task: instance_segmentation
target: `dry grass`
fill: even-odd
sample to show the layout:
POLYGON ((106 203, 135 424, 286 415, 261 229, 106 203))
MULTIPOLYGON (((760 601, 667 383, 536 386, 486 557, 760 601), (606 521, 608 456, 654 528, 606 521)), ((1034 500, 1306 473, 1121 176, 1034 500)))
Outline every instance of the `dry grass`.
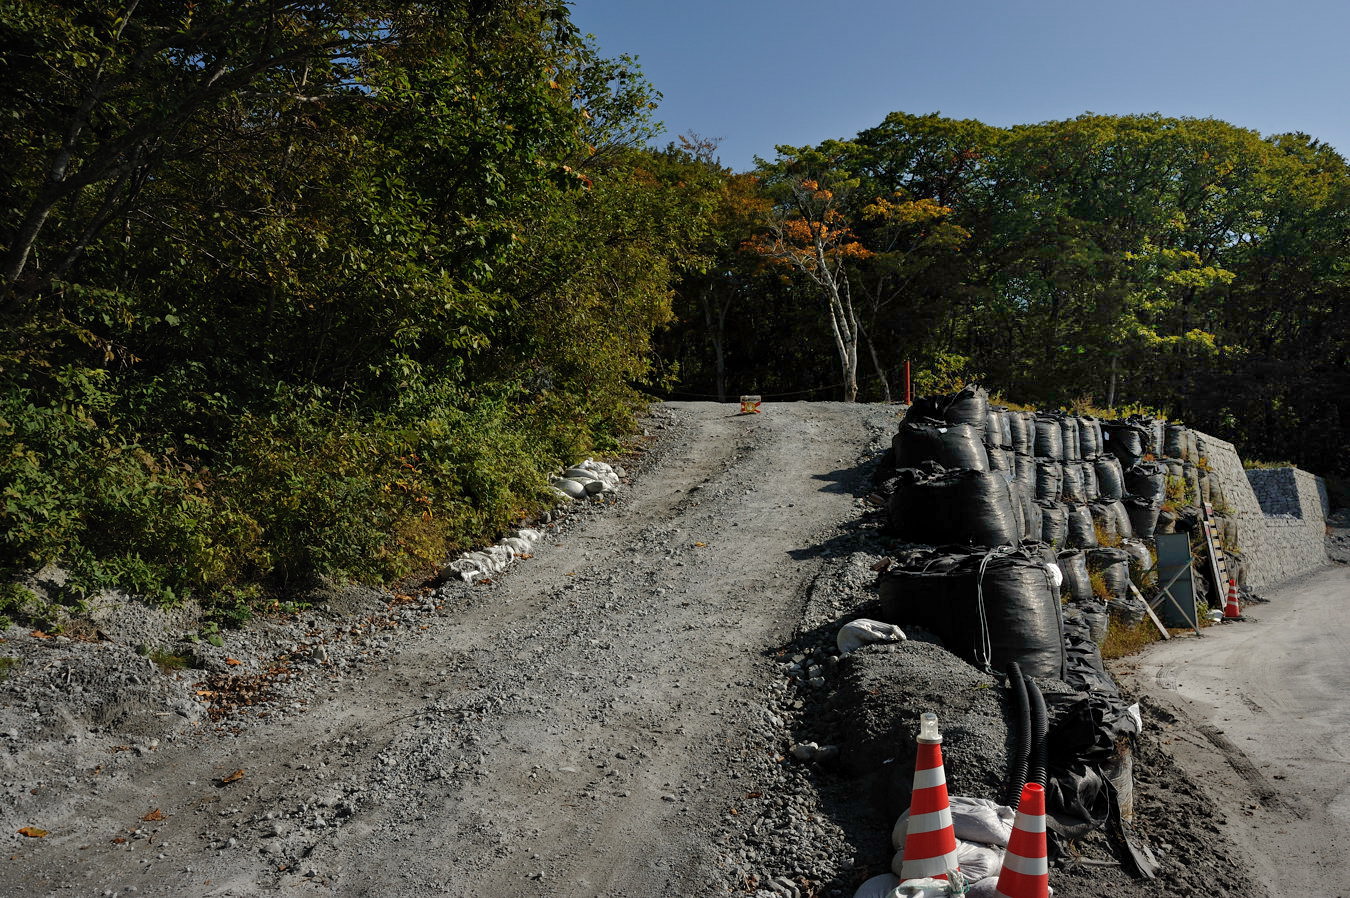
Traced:
POLYGON ((1117 534, 1108 533, 1103 527, 1100 521, 1094 520, 1093 524, 1095 535, 1099 545, 1104 547, 1117 548, 1123 543, 1121 537, 1117 534))
POLYGON ((1111 601, 1114 597, 1110 593, 1102 572, 1098 570, 1089 570, 1089 578, 1094 596, 1105 601, 1111 601))
POLYGON ((1146 618, 1133 627, 1128 627, 1121 624, 1119 620, 1113 617, 1109 623, 1106 635, 1100 647, 1102 657, 1107 660, 1114 660, 1138 652, 1148 645, 1160 640, 1161 636, 1152 621, 1146 618))

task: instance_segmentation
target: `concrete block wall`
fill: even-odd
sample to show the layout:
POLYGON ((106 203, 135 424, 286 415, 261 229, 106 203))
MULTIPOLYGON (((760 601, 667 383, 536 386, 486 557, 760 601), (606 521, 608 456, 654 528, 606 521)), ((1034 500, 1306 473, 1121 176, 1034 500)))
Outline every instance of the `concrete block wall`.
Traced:
POLYGON ((1247 585, 1257 589, 1272 586, 1327 564, 1325 545, 1325 520, 1329 510, 1325 485, 1321 478, 1296 468, 1244 470, 1238 452, 1230 443, 1197 431, 1201 454, 1206 458, 1211 476, 1218 479, 1238 532, 1238 544, 1245 568, 1247 585))

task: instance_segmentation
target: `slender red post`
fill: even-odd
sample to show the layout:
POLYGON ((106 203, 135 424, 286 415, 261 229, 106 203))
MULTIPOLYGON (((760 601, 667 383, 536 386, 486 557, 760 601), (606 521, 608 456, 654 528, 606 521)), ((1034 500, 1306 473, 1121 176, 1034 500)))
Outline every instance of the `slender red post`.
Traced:
POLYGON ((911 362, 907 359, 904 363, 904 388, 905 402, 907 405, 912 403, 911 368, 911 362))

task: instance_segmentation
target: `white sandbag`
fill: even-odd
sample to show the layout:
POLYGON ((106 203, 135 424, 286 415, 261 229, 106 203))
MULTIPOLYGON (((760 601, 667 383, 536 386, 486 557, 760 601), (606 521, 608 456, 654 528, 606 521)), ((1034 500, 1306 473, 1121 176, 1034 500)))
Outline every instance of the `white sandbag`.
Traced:
MULTIPOLYGON (((991 876, 973 883, 966 893, 965 898, 1004 898, 1003 894, 997 891, 997 876, 991 876)), ((1050 897, 1054 895, 1053 887, 1048 887, 1048 893, 1050 897)))
POLYGON ((595 472, 578 466, 565 469, 561 477, 584 483, 590 480, 599 479, 595 472))
POLYGON ((1050 563, 1046 563, 1045 567, 1050 574, 1054 581, 1054 587, 1057 593, 1064 582, 1064 576, 1060 567, 1056 564, 1050 563))
POLYGON ((892 874, 884 874, 870 878, 861 884, 852 898, 887 898, 892 890, 901 883, 899 878, 892 874))
MULTIPOLYGON (((949 796, 949 805, 955 834, 957 839, 1002 847, 1006 847, 1011 834, 1015 813, 1012 809, 991 800, 961 796, 949 796)), ((897 820, 892 833, 892 845, 897 851, 903 849, 909 815, 908 809, 897 820)))
POLYGON ((589 495, 594 495, 605 491, 610 488, 602 480, 593 480, 588 482, 584 486, 585 492, 589 495))
MULTIPOLYGON (((992 876, 996 877, 1001 869, 1005 848, 957 839, 957 861, 965 880, 970 883, 992 876)), ((903 847, 894 853, 891 868, 898 877, 903 868, 903 847)))
POLYGON ((543 538, 543 533, 537 529, 529 528, 523 528, 515 533, 515 537, 527 542, 531 548, 543 538))
POLYGON ((508 537, 502 540, 500 544, 510 550, 515 556, 529 554, 531 546, 527 541, 516 537, 508 537))
POLYGON ((845 655, 867 644, 882 642, 888 643, 902 641, 907 638, 899 626, 868 619, 858 619, 843 626, 837 635, 836 642, 840 655, 845 655))
POLYGON ((903 881, 892 890, 888 898, 948 898, 951 894, 951 887, 948 881, 930 878, 916 878, 903 881))
POLYGON ((575 480, 563 478, 554 481, 552 485, 556 489, 573 499, 580 499, 585 497, 586 491, 583 484, 575 480))

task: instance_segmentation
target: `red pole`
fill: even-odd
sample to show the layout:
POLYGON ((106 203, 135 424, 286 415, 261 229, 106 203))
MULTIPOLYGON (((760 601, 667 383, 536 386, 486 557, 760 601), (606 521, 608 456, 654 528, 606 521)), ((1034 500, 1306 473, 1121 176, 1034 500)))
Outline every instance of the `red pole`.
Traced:
POLYGON ((904 364, 904 388, 905 402, 907 405, 912 403, 911 368, 911 362, 907 359, 904 364))

